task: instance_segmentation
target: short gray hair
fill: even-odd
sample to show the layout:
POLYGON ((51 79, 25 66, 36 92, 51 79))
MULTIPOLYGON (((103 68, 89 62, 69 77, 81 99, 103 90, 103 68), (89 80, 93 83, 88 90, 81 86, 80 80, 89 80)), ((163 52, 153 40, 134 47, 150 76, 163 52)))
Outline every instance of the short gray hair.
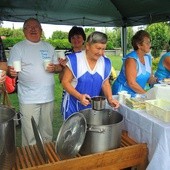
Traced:
POLYGON ((89 35, 87 39, 87 43, 91 44, 98 43, 106 44, 107 43, 107 39, 108 39, 106 34, 98 31, 95 31, 93 32, 89 35))
POLYGON ((41 24, 38 19, 34 18, 29 18, 25 20, 23 25, 23 29, 25 29, 27 25, 28 22, 32 20, 36 21, 40 26, 40 27, 42 30, 41 25, 41 24))

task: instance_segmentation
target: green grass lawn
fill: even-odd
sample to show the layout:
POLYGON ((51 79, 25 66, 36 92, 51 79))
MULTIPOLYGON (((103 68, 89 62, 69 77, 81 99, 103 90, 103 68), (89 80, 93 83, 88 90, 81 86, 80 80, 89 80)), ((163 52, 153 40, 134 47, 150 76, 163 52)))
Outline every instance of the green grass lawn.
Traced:
POLYGON ((122 64, 122 57, 120 56, 116 56, 110 55, 112 56, 106 56, 109 57, 115 70, 119 70, 120 71, 122 64))
MULTIPOLYGON (((62 87, 58 79, 58 75, 55 75, 55 83, 56 81, 55 88, 55 109, 54 114, 53 129, 54 133, 53 140, 55 141, 57 137, 59 130, 63 122, 63 120, 60 111, 61 102, 62 94, 62 87)), ((107 56, 111 59, 113 66, 116 70, 120 70, 122 64, 121 57, 119 56, 107 56)), ((17 112, 19 110, 17 94, 11 94, 9 96, 12 104, 15 108, 17 112)), ((21 131, 20 127, 17 127, 16 130, 16 146, 21 146, 21 131)))

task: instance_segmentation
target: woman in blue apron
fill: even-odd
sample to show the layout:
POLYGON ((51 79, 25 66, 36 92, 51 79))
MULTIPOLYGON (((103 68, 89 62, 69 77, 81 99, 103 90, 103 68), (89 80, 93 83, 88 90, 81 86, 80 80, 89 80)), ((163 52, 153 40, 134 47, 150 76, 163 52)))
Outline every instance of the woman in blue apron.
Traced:
POLYGON ((156 78, 152 76, 151 71, 151 57, 148 53, 150 52, 151 45, 151 41, 150 36, 146 31, 142 30, 139 30, 132 38, 132 45, 134 49, 135 50, 131 52, 124 57, 123 58, 123 64, 119 75, 115 81, 112 86, 112 92, 115 96, 118 92, 123 91, 127 91, 133 97, 137 94, 145 94, 146 92, 144 89, 147 83, 151 84, 156 83, 156 78))
POLYGON ((170 77, 170 52, 168 49, 167 53, 164 54, 161 58, 158 64, 158 67, 155 73, 155 77, 157 77, 159 81, 160 80, 163 80, 167 78, 169 79, 170 77))
POLYGON ((95 96, 99 96, 101 91, 102 90, 110 105, 116 108, 120 107, 118 101, 112 98, 112 94, 111 87, 109 82, 109 78, 111 71, 111 63, 108 58, 104 56, 104 52, 106 47, 107 39, 107 35, 103 33, 99 32, 92 32, 87 39, 86 48, 84 51, 68 55, 68 59, 67 66, 64 71, 62 82, 63 87, 66 91, 63 102, 62 107, 64 115, 64 119, 66 119, 74 113, 87 108, 91 108, 90 101, 86 98, 90 98, 95 96))

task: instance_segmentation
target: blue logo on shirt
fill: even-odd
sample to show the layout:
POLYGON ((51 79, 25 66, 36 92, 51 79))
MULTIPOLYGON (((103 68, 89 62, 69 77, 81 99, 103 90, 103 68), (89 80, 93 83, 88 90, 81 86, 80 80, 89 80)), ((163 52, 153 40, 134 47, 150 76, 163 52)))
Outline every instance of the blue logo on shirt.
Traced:
POLYGON ((47 59, 51 59, 50 58, 48 54, 48 51, 46 50, 40 50, 41 56, 43 60, 47 59))

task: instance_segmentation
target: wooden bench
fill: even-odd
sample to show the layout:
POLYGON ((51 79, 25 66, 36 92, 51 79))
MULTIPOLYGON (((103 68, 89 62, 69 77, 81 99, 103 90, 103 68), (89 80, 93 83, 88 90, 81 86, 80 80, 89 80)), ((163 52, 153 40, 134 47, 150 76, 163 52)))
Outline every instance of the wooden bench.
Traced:
POLYGON ((75 158, 70 159, 66 160, 59 160, 58 156, 56 154, 54 147, 54 143, 46 143, 45 146, 48 158, 48 163, 45 163, 36 145, 24 147, 18 147, 16 148, 17 152, 16 163, 12 170, 26 169, 33 170, 55 170, 53 169, 62 170, 96 170, 94 169, 101 170, 118 170, 130 167, 134 167, 139 170, 145 170, 148 162, 147 161, 148 150, 146 144, 138 144, 133 140, 129 138, 127 132, 123 131, 121 139, 121 147, 117 149, 111 150, 104 152, 89 155, 85 156, 81 156, 79 155, 75 158))

